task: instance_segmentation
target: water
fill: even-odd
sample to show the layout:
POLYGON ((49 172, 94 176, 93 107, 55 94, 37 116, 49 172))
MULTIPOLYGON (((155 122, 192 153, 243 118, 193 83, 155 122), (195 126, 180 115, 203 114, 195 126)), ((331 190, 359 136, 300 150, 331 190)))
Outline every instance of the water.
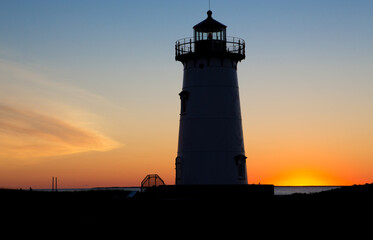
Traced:
POLYGON ((288 195, 296 193, 315 193, 339 188, 342 186, 275 186, 274 189, 274 194, 277 195, 288 195))

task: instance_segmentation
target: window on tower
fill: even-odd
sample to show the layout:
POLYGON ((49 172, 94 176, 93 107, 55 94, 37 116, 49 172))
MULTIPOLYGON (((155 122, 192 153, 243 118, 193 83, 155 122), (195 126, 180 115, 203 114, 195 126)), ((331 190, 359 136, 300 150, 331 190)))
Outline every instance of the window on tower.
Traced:
POLYGON ((186 113, 187 107, 187 103, 189 96, 189 92, 185 91, 180 92, 179 94, 181 101, 181 109, 180 114, 182 115, 186 113))
POLYGON ((241 154, 234 157, 234 160, 235 158, 238 174, 238 178, 241 179, 245 179, 246 177, 245 171, 246 163, 246 159, 247 157, 245 155, 241 154))

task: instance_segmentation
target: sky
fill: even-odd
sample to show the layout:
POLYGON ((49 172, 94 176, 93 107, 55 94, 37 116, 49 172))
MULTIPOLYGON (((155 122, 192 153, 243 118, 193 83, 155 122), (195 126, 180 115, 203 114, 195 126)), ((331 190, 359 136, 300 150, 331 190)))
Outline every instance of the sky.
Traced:
MULTIPOLYGON (((182 86, 183 66, 174 59, 174 45, 176 40, 193 35, 192 27, 207 17, 208 1, 154 0, 123 1, 115 0, 68 0, 60 1, 38 0, 0 0, 0 188, 50 188, 52 176, 58 177, 60 188, 106 187, 113 186, 138 186, 147 174, 157 173, 168 184, 174 184, 180 105, 179 93, 182 86)), ((349 185, 373 182, 373 0, 211 0, 212 17, 228 26, 227 35, 246 39, 246 58, 238 65, 242 118, 249 183, 273 184, 278 186, 291 185, 349 185)))

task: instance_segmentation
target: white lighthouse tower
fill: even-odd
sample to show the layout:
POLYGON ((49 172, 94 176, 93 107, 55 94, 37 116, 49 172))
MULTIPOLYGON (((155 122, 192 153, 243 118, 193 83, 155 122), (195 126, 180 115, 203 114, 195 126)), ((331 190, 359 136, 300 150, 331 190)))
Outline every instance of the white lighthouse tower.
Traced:
POLYGON ((213 19, 212 12, 208 10, 206 19, 193 27, 194 31, 194 36, 190 38, 185 38, 177 41, 175 46, 176 60, 182 62, 184 70, 182 91, 180 93, 181 104, 178 152, 176 159, 176 185, 226 185, 247 184, 246 160, 243 137, 237 71, 237 64, 245 58, 245 44, 243 39, 226 36, 226 26, 213 19))

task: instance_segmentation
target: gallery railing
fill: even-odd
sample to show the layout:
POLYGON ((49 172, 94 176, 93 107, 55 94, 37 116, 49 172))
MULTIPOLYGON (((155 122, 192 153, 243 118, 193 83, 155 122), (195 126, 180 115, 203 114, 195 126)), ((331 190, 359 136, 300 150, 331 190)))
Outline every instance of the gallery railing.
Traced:
POLYGON ((188 37, 190 38, 184 38, 177 41, 176 40, 175 47, 175 52, 176 58, 182 55, 186 54, 195 53, 196 51, 196 46, 201 43, 203 42, 203 46, 206 46, 206 43, 211 43, 211 50, 214 51, 214 50, 221 51, 229 53, 239 54, 244 56, 245 54, 245 42, 243 39, 235 37, 227 37, 226 40, 213 40, 215 39, 207 40, 203 40, 195 41, 193 37, 188 37))

